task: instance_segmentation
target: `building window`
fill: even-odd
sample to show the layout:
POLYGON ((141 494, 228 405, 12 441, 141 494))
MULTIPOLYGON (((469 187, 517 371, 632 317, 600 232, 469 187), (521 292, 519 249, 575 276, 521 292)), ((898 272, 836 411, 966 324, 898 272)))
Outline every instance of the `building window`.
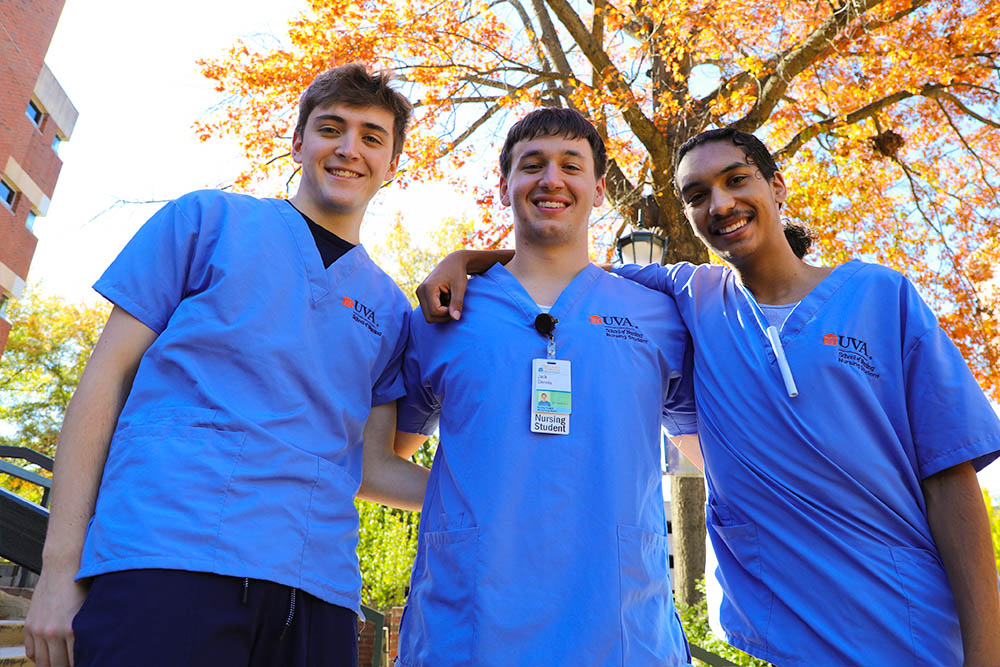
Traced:
POLYGON ((26 219, 25 223, 28 230, 33 232, 33 229, 36 218, 36 214, 31 210, 29 210, 26 219))
POLYGON ((62 140, 57 134, 53 140, 51 147, 54 152, 58 154, 60 145, 62 140))
POLYGON ((0 317, 4 317, 6 314, 6 309, 9 299, 8 295, 4 293, 0 293, 0 317))
POLYGON ((0 180, 0 199, 9 210, 13 211, 16 196, 16 190, 7 183, 6 181, 0 180))
POLYGON ((26 115, 36 127, 40 128, 42 119, 44 115, 41 109, 33 101, 29 101, 26 111, 26 115))

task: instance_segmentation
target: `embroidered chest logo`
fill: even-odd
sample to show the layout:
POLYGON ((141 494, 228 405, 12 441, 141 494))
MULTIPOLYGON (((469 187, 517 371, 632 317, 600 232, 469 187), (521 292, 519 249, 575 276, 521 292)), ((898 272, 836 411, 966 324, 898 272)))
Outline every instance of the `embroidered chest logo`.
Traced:
POLYGON ((854 367, 874 379, 878 379, 880 375, 877 370, 873 356, 869 353, 866 341, 855 337, 842 334, 827 333, 823 337, 823 345, 837 347, 837 361, 844 365, 854 367))
POLYGON ((603 326, 606 337, 627 340, 639 343, 647 343, 649 342, 637 325, 632 322, 627 316, 602 315, 590 315, 589 322, 593 325, 603 326))
POLYGON ((373 334, 379 336, 383 336, 375 316, 375 311, 362 303, 345 295, 342 300, 342 305, 352 310, 352 319, 357 323, 365 327, 373 334))

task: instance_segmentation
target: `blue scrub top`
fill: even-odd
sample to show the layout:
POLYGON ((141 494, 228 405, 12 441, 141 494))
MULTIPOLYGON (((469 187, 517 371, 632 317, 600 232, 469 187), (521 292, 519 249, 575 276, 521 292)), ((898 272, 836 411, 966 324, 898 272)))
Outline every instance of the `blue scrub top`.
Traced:
POLYGON ((93 519, 87 531, 79 578, 133 568, 170 568, 264 579, 302 589, 328 602, 359 610, 361 584, 356 550, 359 521, 353 502, 361 477, 363 428, 372 406, 394 400, 404 393, 400 371, 410 307, 402 293, 358 245, 326 269, 304 218, 284 201, 201 190, 166 205, 145 224, 95 285, 100 293, 159 334, 142 359, 112 439, 93 519))
POLYGON ((403 363, 408 396, 400 402, 398 428, 405 432, 431 434, 440 423, 440 440, 426 492, 409 598, 400 631, 399 665, 681 665, 690 661, 671 595, 661 478, 660 419, 665 404, 670 429, 677 434, 695 431, 691 390, 679 377, 690 343, 670 298, 588 266, 567 286, 549 312, 556 318, 556 358, 571 361, 572 405, 569 436, 530 433, 531 360, 546 357, 546 340, 532 325, 540 310, 516 279, 500 264, 470 281, 460 322, 430 325, 417 313, 411 319, 411 340, 403 363))
POLYGON ((718 266, 623 267, 619 273, 674 296, 695 343, 695 381, 701 445, 709 488, 708 531, 720 566, 716 574, 724 591, 720 615, 729 643, 779 665, 961 665, 962 645, 954 601, 926 517, 921 479, 968 460, 980 469, 999 456, 1000 423, 964 361, 913 287, 899 272, 854 260, 837 268, 788 315, 780 336, 799 394, 790 399, 763 329, 760 308, 730 269, 718 266))

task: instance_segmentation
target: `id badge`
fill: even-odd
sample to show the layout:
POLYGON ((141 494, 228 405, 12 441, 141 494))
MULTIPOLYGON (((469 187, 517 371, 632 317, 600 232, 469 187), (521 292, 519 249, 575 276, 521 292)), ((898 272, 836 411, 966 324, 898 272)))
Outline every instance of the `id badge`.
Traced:
POLYGON ((532 364, 531 432, 568 435, 571 409, 571 366, 569 360, 547 359, 533 359, 532 364))

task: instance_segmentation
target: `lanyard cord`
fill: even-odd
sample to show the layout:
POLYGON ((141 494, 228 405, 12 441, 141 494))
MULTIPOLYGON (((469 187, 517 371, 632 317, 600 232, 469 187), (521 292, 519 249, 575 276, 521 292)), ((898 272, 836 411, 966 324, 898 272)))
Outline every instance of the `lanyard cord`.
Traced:
MULTIPOLYGON (((756 322, 770 343, 773 352, 787 393, 790 398, 795 398, 798 394, 796 385, 780 339, 779 329, 773 325, 765 327, 761 319, 762 313, 757 312, 761 309, 752 294, 750 294, 746 287, 737 281, 738 288, 742 291, 750 304, 756 322)), ((782 329, 789 316, 795 309, 794 307, 782 323, 782 329)))

